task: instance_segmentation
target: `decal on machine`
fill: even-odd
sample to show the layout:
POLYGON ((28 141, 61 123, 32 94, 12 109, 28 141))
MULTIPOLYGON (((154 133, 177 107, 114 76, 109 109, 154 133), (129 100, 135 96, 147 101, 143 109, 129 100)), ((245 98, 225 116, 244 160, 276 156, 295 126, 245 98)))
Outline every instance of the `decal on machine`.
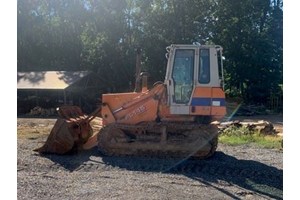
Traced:
POLYGON ((212 106, 220 106, 221 104, 221 102, 219 101, 212 101, 212 106))
POLYGON ((146 106, 145 105, 141 105, 141 106, 137 108, 125 116, 125 120, 127 120, 133 118, 133 117, 142 113, 146 112, 146 106))

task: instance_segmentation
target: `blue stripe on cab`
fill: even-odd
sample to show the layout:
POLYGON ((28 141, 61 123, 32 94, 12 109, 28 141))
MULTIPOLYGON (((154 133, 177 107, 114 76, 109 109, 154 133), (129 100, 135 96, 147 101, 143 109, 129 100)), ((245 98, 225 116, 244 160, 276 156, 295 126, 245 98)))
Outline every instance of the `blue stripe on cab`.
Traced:
POLYGON ((199 98, 192 98, 191 106, 212 106, 212 101, 218 101, 220 102, 220 106, 225 106, 225 99, 223 98, 201 98, 197 97, 199 98))
POLYGON ((210 106, 211 104, 211 98, 192 98, 192 100, 191 105, 194 106, 210 106))

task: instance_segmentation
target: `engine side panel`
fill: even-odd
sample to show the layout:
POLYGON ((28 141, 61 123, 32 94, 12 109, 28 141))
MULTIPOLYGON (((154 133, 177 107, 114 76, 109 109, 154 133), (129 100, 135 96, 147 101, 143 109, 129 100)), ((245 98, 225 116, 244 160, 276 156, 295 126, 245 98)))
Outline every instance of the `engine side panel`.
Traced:
POLYGON ((104 94, 102 97, 103 104, 102 108, 103 124, 106 125, 116 122, 122 124, 137 124, 141 122, 154 122, 158 115, 158 111, 159 103, 163 98, 165 98, 164 94, 166 89, 164 85, 161 84, 148 91, 139 93, 128 93, 108 94, 104 94))

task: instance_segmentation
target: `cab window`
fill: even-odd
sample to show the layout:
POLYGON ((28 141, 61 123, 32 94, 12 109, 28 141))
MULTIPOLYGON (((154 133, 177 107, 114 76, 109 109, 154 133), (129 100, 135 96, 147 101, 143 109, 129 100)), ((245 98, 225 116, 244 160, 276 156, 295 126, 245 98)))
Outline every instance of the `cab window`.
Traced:
POLYGON ((210 64, 209 53, 209 49, 202 49, 200 50, 199 67, 199 74, 198 79, 199 83, 206 84, 210 82, 210 64))

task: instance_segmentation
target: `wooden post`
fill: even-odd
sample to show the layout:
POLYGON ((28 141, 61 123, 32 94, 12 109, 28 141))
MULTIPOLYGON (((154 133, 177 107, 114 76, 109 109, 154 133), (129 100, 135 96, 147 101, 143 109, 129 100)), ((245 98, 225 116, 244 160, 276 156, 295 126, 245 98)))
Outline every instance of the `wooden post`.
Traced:
POLYGON ((64 90, 63 89, 64 99, 64 105, 68 104, 67 103, 66 91, 64 90))
POLYGON ((39 106, 38 94, 38 90, 35 90, 35 96, 36 102, 36 106, 39 106))

